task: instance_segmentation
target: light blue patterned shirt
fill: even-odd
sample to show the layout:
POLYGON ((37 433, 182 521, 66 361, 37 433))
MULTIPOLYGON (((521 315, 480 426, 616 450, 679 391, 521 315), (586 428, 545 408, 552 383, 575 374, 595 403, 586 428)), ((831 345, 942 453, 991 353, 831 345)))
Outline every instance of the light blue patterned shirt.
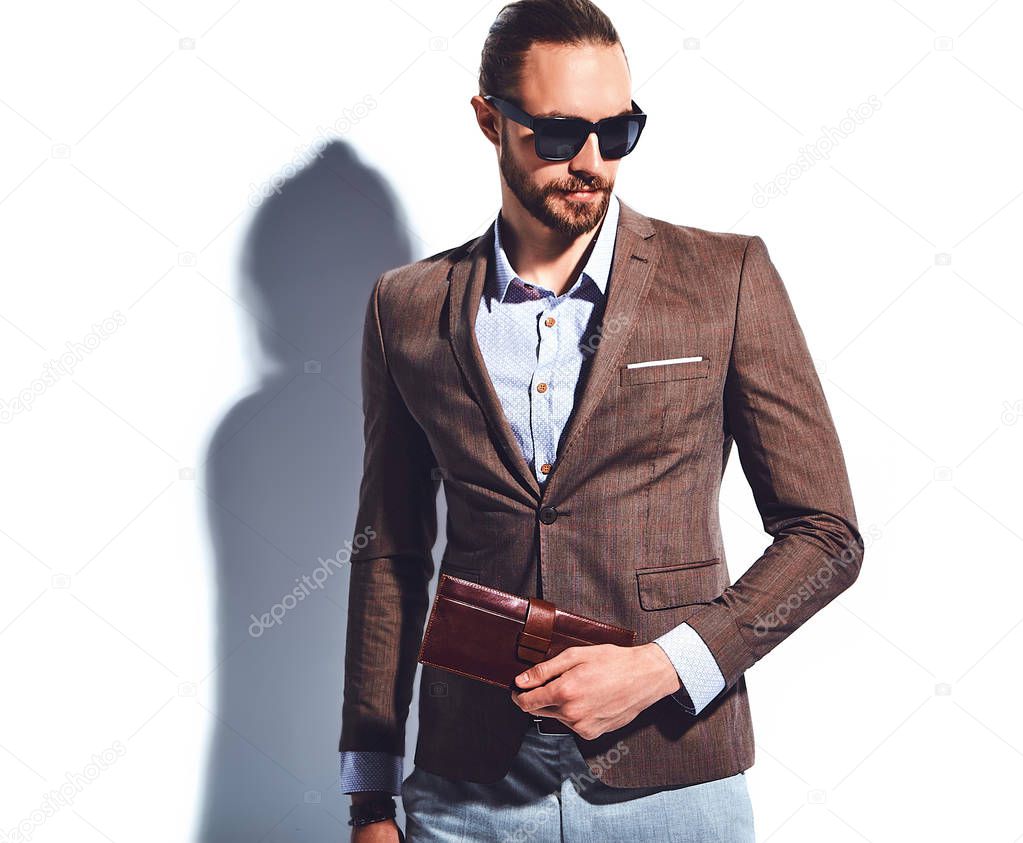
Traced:
MULTIPOLYGON (((611 269, 620 207, 617 196, 612 194, 608 210, 585 266, 573 285, 559 296, 549 289, 527 282, 515 273, 500 242, 501 215, 494 222, 494 274, 488 277, 475 324, 477 341, 506 417, 527 461, 542 486, 557 457, 559 440, 572 412, 580 379, 586 374, 601 316, 611 269), (541 382, 547 385, 542 391, 536 388, 541 382)), ((712 654, 695 630, 683 623, 653 641, 664 650, 680 677, 682 687, 671 696, 691 715, 698 714, 724 687, 724 679, 712 654)), ((341 753, 341 792, 373 790, 400 794, 403 777, 403 758, 383 752, 349 751, 341 753)))

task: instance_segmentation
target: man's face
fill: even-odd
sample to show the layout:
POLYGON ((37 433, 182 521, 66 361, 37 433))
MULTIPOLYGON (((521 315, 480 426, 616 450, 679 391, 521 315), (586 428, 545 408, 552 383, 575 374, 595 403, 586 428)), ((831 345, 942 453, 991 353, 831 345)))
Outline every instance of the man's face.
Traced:
MULTIPOLYGON (((539 158, 535 152, 533 133, 524 126, 502 117, 499 164, 502 175, 509 189, 528 212, 545 225, 570 237, 576 237, 594 228, 604 216, 613 189, 619 161, 605 161, 600 155, 596 134, 591 134, 578 154, 570 161, 550 162, 539 158), (572 191, 591 191, 582 195, 572 195, 572 191)), ((631 108, 631 88, 629 72, 621 46, 597 46, 533 45, 526 57, 517 101, 525 111, 535 116, 576 116, 595 121, 631 108)))

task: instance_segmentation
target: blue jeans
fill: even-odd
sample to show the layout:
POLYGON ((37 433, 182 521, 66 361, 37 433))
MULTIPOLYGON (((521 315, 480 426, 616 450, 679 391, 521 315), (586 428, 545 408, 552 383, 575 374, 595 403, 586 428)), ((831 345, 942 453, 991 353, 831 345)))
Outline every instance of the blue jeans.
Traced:
POLYGON ((681 843, 755 843, 753 814, 744 773, 705 783, 669 788, 611 788, 591 774, 571 735, 542 735, 532 726, 526 732, 519 752, 505 778, 489 784, 447 779, 416 767, 402 782, 402 801, 406 816, 406 843, 462 843, 466 841, 493 843, 596 843, 627 840, 681 843))

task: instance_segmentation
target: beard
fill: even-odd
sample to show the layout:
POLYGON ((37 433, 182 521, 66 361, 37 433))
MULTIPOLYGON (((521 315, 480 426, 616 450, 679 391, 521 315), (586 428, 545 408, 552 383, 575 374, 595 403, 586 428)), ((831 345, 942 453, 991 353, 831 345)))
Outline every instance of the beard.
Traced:
POLYGON ((551 183, 541 186, 536 186, 510 153, 510 145, 506 136, 502 140, 499 162, 501 172, 509 188, 526 210, 535 218, 548 227, 570 238, 575 238, 591 230, 602 220, 610 202, 610 196, 613 185, 598 179, 587 183, 571 178, 565 183, 551 183), (572 200, 565 191, 591 188, 600 191, 601 196, 592 200, 572 200))

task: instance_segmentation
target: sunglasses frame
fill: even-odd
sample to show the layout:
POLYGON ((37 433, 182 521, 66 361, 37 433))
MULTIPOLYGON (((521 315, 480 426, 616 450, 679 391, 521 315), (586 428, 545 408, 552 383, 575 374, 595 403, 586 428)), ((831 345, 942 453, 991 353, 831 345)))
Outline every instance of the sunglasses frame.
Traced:
POLYGON ((589 122, 577 117, 534 117, 510 101, 490 94, 481 97, 486 101, 496 107, 500 113, 517 123, 531 129, 534 134, 534 149, 540 159, 550 161, 563 161, 570 160, 576 156, 585 144, 590 134, 596 132, 602 158, 606 160, 618 160, 634 151, 644 128, 647 116, 632 99, 631 103, 632 113, 610 116, 594 122, 589 122), (552 157, 541 154, 539 147, 541 135, 545 127, 554 127, 566 121, 586 126, 587 130, 581 141, 569 156, 552 157), (631 148, 623 155, 616 158, 608 158, 604 153, 601 137, 601 126, 611 121, 625 118, 638 120, 638 131, 631 148))

